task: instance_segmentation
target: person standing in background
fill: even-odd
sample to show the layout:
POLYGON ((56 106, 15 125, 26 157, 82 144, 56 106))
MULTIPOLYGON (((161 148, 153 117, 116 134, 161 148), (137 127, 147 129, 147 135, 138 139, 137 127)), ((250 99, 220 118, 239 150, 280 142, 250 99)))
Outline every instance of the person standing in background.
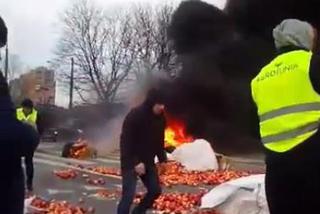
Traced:
POLYGON ((17 119, 22 122, 32 127, 33 127, 33 129, 37 131, 38 135, 38 139, 36 144, 34 146, 33 151, 31 154, 30 152, 28 156, 25 157, 26 177, 27 175, 26 182, 27 190, 30 192, 34 191, 33 190, 33 182, 34 172, 33 159, 34 153, 36 149, 40 142, 40 137, 43 133, 43 129, 38 111, 35 109, 32 100, 28 99, 26 99, 21 103, 21 107, 16 110, 17 119))

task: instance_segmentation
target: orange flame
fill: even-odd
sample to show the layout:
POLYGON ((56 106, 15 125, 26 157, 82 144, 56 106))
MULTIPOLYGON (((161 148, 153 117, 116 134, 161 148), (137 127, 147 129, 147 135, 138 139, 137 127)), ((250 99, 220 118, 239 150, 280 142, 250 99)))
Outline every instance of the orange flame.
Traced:
POLYGON ((172 147, 177 147, 185 143, 189 143, 194 141, 193 137, 192 136, 187 134, 186 131, 186 127, 183 121, 176 119, 173 118, 166 113, 165 116, 166 116, 166 120, 167 126, 165 130, 165 147, 174 146, 172 147))
POLYGON ((76 159, 86 159, 91 156, 90 155, 91 153, 88 145, 88 141, 87 141, 83 139, 79 138, 73 146, 71 147, 70 152, 70 157, 76 159))

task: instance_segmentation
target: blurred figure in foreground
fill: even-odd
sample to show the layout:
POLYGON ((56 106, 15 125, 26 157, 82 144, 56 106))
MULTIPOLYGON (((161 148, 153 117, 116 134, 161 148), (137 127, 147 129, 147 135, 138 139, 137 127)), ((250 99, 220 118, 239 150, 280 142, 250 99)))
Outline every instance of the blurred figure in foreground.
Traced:
POLYGON ((0 153, 1 174, 0 179, 0 201, 1 213, 12 214, 22 214, 24 206, 25 186, 23 170, 22 169, 21 158, 30 156, 33 152, 33 149, 38 140, 36 131, 32 127, 22 123, 16 119, 15 110, 9 94, 8 86, 1 72, 0 73, 0 145, 1 148, 0 153))
POLYGON ((320 143, 319 127, 320 115, 320 80, 319 76, 320 66, 320 57, 314 51, 317 45, 317 32, 312 25, 306 22, 294 19, 287 19, 282 22, 273 30, 273 34, 278 54, 269 64, 262 68, 260 72, 252 81, 251 85, 252 97, 257 107, 260 120, 260 130, 261 140, 266 152, 266 193, 270 214, 299 213, 314 213, 318 208, 318 199, 320 192, 320 143))

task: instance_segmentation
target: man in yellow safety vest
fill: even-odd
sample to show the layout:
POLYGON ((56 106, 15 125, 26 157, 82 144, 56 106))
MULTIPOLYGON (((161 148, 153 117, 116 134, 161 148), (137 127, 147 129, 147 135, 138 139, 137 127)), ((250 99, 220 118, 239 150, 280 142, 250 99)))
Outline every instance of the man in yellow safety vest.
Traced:
POLYGON ((20 108, 17 109, 17 119, 20 120, 20 121, 32 126, 33 128, 37 130, 37 120, 38 114, 37 110, 33 107, 33 102, 29 99, 25 99, 22 103, 20 108))
MULTIPOLYGON (((42 132, 42 128, 40 125, 39 115, 37 110, 34 107, 32 100, 28 99, 26 99, 21 103, 21 107, 16 110, 16 115, 18 120, 33 127, 37 131, 39 135, 40 136, 42 132)), ((27 175, 26 183, 27 181, 27 190, 31 192, 32 190, 33 192, 33 181, 34 173, 33 158, 34 152, 39 144, 40 138, 39 136, 38 143, 35 146, 33 152, 29 155, 25 157, 26 177, 27 175)))
POLYGON ((266 152, 266 192, 270 213, 275 214, 318 213, 318 198, 320 194, 320 135, 318 130, 320 121, 320 57, 313 53, 316 47, 317 32, 310 23, 294 19, 286 19, 273 30, 273 35, 278 54, 271 62, 261 69, 260 73, 252 80, 251 85, 252 96, 257 108, 260 123, 260 136, 266 152))

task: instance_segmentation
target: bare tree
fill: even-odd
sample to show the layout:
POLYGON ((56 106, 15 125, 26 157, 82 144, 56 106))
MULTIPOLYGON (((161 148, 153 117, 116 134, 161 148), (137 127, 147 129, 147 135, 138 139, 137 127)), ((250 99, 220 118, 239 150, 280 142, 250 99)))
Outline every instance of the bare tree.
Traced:
POLYGON ((68 80, 69 76, 69 71, 68 66, 70 63, 70 58, 73 57, 75 62, 75 89, 81 99, 87 101, 93 97, 99 102, 113 102, 116 96, 118 88, 127 76, 132 66, 135 56, 135 52, 130 50, 132 35, 129 16, 125 15, 120 15, 117 17, 108 17, 103 10, 87 0, 79 0, 74 3, 71 8, 67 9, 64 13, 61 20, 63 27, 63 31, 57 47, 55 63, 65 72, 62 72, 62 79, 68 80), (92 95, 93 91, 95 95, 92 95))
POLYGON ((177 63, 176 56, 167 36, 167 30, 174 10, 174 6, 170 4, 163 4, 156 7, 150 6, 136 6, 132 8, 133 18, 133 25, 134 35, 135 35, 132 49, 137 52, 134 69, 134 73, 139 80, 145 73, 152 73, 158 71, 165 72, 171 74, 175 74, 177 70, 177 63))
POLYGON ((11 54, 10 56, 9 54, 9 66, 8 79, 11 80, 19 76, 22 72, 23 68, 23 64, 19 55, 15 54, 11 54))

